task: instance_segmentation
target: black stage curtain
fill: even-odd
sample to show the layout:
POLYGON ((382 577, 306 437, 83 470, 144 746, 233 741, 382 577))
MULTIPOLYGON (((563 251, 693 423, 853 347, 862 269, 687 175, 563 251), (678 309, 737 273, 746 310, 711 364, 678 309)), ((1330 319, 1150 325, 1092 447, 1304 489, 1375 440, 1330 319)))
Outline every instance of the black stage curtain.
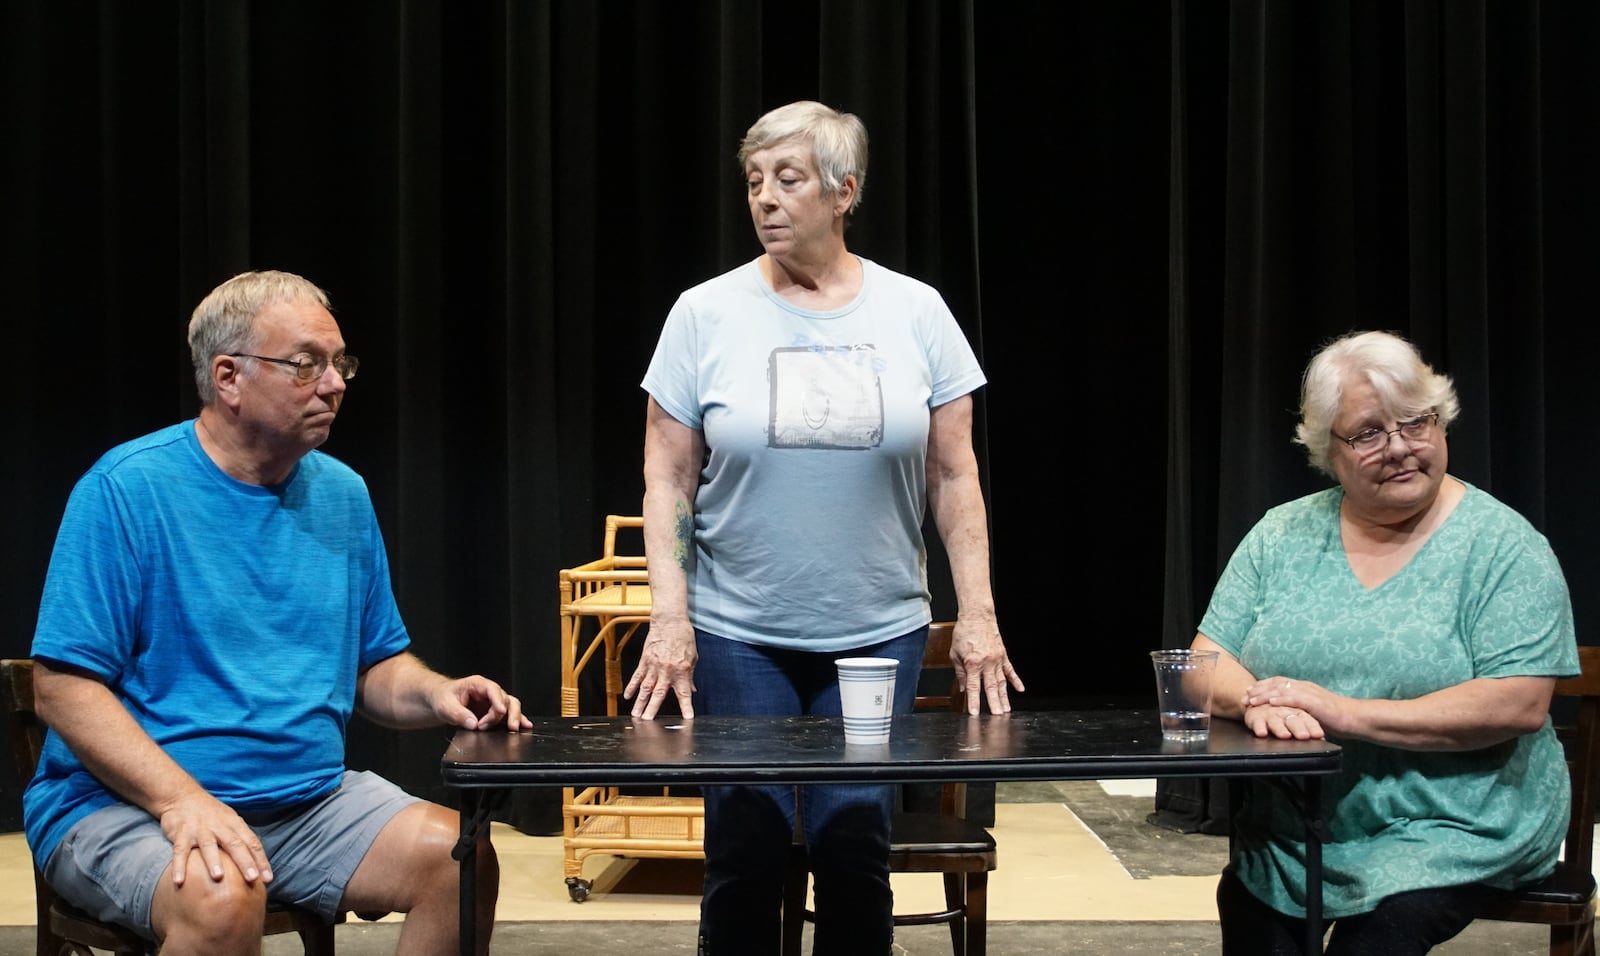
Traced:
MULTIPOLYGON (((1225 9, 1179 0, 1171 26, 1172 187, 1169 196, 1168 506, 1164 643, 1187 646, 1212 583, 1237 542, 1265 508, 1323 486, 1290 443, 1298 372, 1316 343, 1355 327, 1402 331, 1456 380, 1464 415, 1451 434, 1451 471, 1516 507, 1551 538, 1572 586, 1580 628, 1594 611, 1595 556, 1582 541, 1596 517, 1580 476, 1594 470, 1593 397, 1580 383, 1599 338, 1590 319, 1582 259, 1594 251, 1596 97, 1583 56, 1600 25, 1593 6, 1556 3, 1233 3, 1225 9)), ((1163 781, 1156 820, 1183 829, 1223 832, 1227 790, 1215 781, 1163 781)))
MULTIPOLYGON (((1148 649, 1188 643, 1222 561, 1266 506, 1320 486, 1290 442, 1299 370, 1322 339, 1354 327, 1399 329, 1457 378, 1465 411, 1452 439, 1452 471, 1506 499, 1552 537, 1585 622, 1593 607, 1592 394, 1581 384, 1596 340, 1584 278, 1596 257, 1597 90, 1592 63, 1600 15, 1589 2, 1168 2, 998 3, 951 0, 355 2, 172 0, 135 4, 8 0, 0 1, 0 181, 7 199, 0 235, 13 387, 0 489, 14 507, 0 573, 0 654, 26 655, 53 534, 72 483, 107 447, 196 412, 183 332, 189 310, 215 283, 244 268, 289 268, 327 287, 361 372, 327 449, 366 476, 388 541, 398 592, 419 654, 446 672, 486 672, 518 690, 537 714, 558 713, 557 570, 597 555, 603 515, 639 511, 644 367, 676 293, 757 254, 732 157, 740 134, 765 108, 813 97, 861 114, 872 137, 872 162, 851 248, 940 287, 986 364, 977 435, 991 507, 997 607, 1031 707, 1150 701, 1148 649)), ((350 758, 436 799, 444 732, 397 734, 356 723, 350 758)), ((530 831, 555 827, 555 799, 540 794, 508 813, 530 831)), ((930 565, 937 615, 954 613, 938 549, 930 565)), ((16 780, 0 777, 5 814, 14 814, 16 780)))

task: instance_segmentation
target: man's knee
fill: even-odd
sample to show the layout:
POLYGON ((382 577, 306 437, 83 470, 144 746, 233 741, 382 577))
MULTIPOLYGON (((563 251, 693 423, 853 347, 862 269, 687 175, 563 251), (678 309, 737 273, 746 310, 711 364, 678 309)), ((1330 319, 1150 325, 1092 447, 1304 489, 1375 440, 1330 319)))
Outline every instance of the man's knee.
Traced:
MULTIPOLYGON (((459 871, 459 865, 452 855, 461 835, 459 817, 456 811, 436 804, 424 802, 412 805, 396 817, 396 822, 410 831, 406 840, 412 862, 415 867, 453 879, 459 871)), ((483 865, 497 865, 486 829, 477 842, 477 849, 480 872, 483 865)))
POLYGON ((152 900, 151 927, 157 938, 186 951, 251 952, 261 938, 267 904, 266 887, 261 881, 247 882, 231 863, 224 862, 225 875, 221 881, 211 879, 197 859, 182 886, 173 885, 169 874, 164 874, 152 900))
MULTIPOLYGON (((377 905, 390 911, 407 912, 435 897, 454 898, 459 882, 459 864, 451 854, 460 837, 458 815, 451 809, 421 801, 407 806, 386 824, 363 857, 347 887, 346 905, 358 909, 377 905)), ((478 876, 497 874, 497 864, 486 835, 478 843, 478 876)))

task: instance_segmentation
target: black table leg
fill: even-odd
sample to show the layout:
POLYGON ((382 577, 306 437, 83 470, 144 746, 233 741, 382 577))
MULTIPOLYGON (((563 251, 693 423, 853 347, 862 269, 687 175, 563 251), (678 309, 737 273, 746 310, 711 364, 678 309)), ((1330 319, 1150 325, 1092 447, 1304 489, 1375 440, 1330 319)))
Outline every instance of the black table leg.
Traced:
MULTIPOLYGON (((1299 778, 1264 778, 1267 782, 1287 796, 1300 812, 1305 828, 1307 894, 1306 899, 1304 954, 1322 954, 1323 920, 1323 845, 1330 837, 1321 813, 1321 779, 1315 775, 1299 778)), ((1229 793, 1229 859, 1232 863, 1236 849, 1235 829, 1243 802, 1243 787, 1230 782, 1229 793)))
POLYGON ((452 858, 460 862, 459 937, 459 956, 476 956, 477 841, 490 824, 490 815, 501 793, 493 791, 465 788, 461 790, 460 829, 461 834, 452 851, 452 858))
POLYGON ((460 813, 461 835, 451 855, 460 863, 459 888, 459 956, 475 956, 476 920, 476 818, 478 814, 479 801, 477 791, 469 789, 462 791, 462 803, 460 813))
POLYGON ((1323 897, 1322 868, 1323 842, 1326 836, 1320 808, 1320 779, 1307 776, 1302 783, 1305 796, 1303 808, 1306 823, 1307 891, 1305 927, 1306 931, 1306 954, 1322 953, 1323 897))

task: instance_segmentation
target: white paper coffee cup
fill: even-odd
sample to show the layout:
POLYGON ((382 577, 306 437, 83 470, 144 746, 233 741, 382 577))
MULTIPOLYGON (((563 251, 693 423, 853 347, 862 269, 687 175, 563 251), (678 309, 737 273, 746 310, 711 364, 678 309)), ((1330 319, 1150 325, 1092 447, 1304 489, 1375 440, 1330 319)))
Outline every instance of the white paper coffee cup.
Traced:
POLYGON ((836 660, 841 698, 846 744, 872 744, 889 742, 892 719, 897 660, 888 658, 856 657, 836 660))

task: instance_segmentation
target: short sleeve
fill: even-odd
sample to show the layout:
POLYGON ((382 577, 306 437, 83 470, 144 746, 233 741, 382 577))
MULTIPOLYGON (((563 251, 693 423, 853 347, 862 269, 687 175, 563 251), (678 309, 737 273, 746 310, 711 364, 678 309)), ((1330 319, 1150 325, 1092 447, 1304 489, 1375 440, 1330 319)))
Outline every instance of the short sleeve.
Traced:
POLYGON ((703 430, 698 383, 699 352, 694 310, 685 297, 680 296, 668 314, 641 386, 663 410, 690 429, 703 430))
POLYGON ((1259 522, 1237 546, 1216 585, 1198 630, 1237 659, 1241 656, 1244 642, 1256 619, 1263 580, 1263 524, 1259 522))
POLYGON ((1481 565, 1479 591, 1481 597, 1464 623, 1477 677, 1533 676, 1573 677, 1579 672, 1573 616, 1568 588, 1556 557, 1544 537, 1528 527, 1509 529, 1499 535, 1493 556, 1481 565))
POLYGON ((938 407, 975 391, 987 382, 968 339, 948 307, 936 292, 929 288, 928 292, 933 300, 931 304, 933 335, 929 351, 931 382, 930 407, 938 407))
POLYGON ((96 469, 81 478, 71 494, 57 534, 41 600, 39 617, 31 652, 34 657, 56 661, 86 670, 108 681, 116 680, 133 651, 138 607, 127 596, 142 593, 142 577, 130 524, 125 519, 126 506, 109 476, 96 469))

